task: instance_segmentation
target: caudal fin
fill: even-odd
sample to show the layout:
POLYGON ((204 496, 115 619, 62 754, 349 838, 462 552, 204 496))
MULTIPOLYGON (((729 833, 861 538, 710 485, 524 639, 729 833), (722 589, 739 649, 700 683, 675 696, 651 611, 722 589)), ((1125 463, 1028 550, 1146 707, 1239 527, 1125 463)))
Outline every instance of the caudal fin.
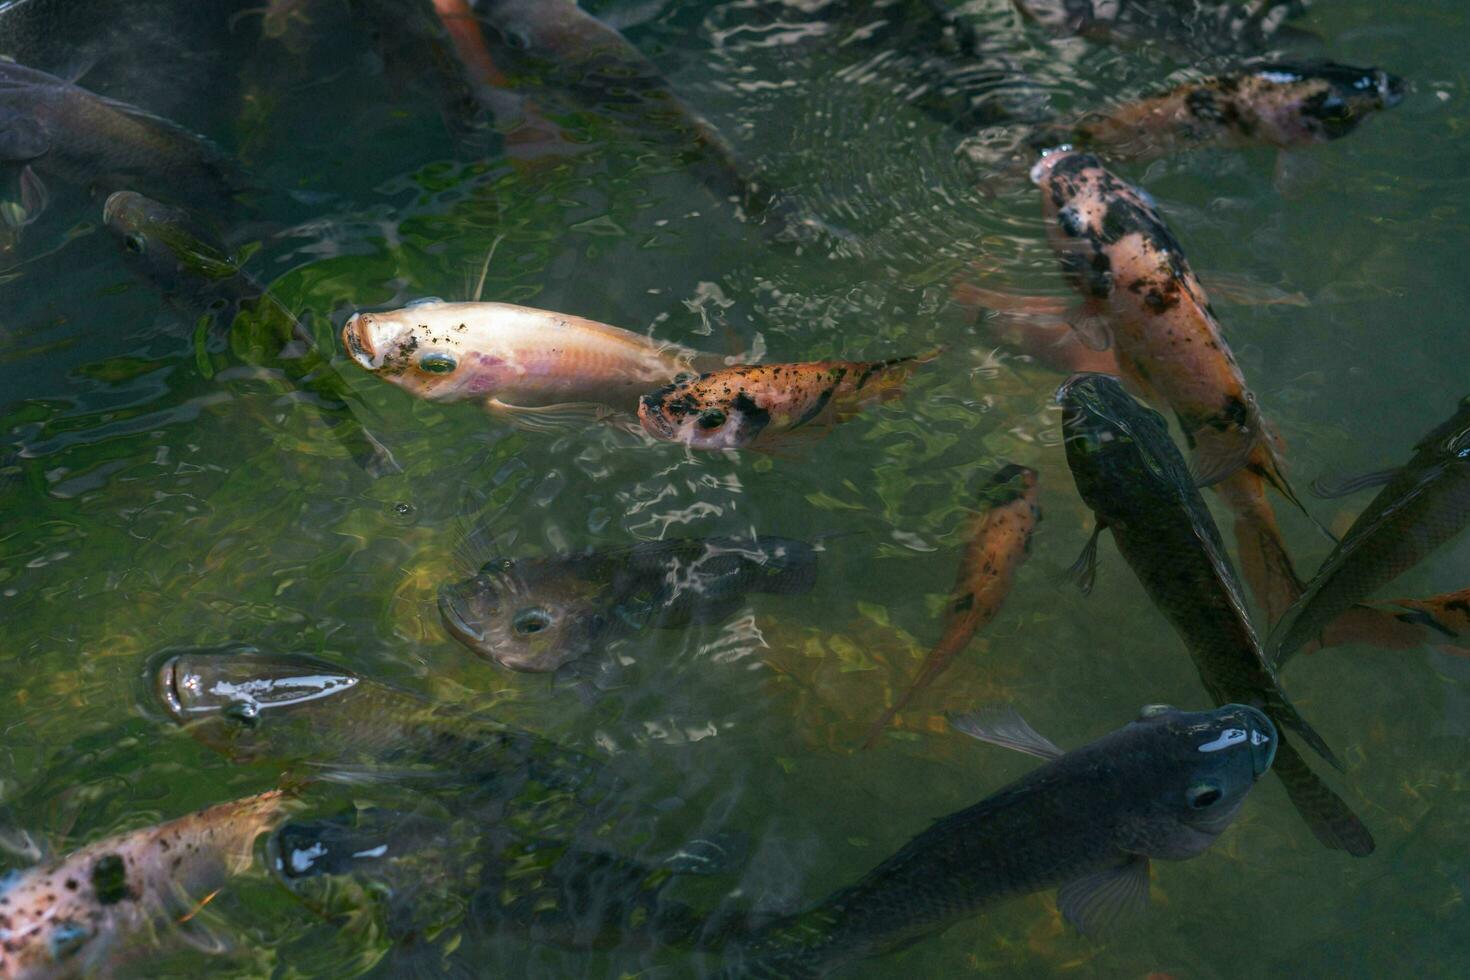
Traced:
POLYGON ((1372 854, 1376 845, 1371 834, 1348 805, 1315 774, 1282 735, 1279 740, 1273 768, 1281 780, 1293 804, 1318 840, 1326 847, 1345 851, 1356 858, 1372 854))

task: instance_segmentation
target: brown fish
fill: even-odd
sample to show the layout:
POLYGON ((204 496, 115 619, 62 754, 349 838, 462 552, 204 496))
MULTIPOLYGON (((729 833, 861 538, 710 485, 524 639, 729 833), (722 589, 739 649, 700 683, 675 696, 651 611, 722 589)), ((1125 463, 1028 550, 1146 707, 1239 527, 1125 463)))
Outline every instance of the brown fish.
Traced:
POLYGON ((641 398, 638 413, 645 432, 656 439, 681 443, 697 449, 735 449, 767 444, 806 425, 814 427, 845 419, 873 401, 885 401, 900 396, 903 382, 912 368, 938 354, 871 362, 831 361, 736 366, 677 381, 641 398))
POLYGON ((926 658, 914 680, 887 711, 870 727, 863 747, 871 747, 895 716, 920 692, 929 686, 969 644, 975 633, 993 619, 1011 591, 1016 573, 1029 555, 1030 537, 1041 518, 1036 471, 1012 464, 1005 466, 991 478, 981 495, 985 508, 974 520, 952 592, 945 609, 945 627, 941 638, 926 658))
POLYGON ((1135 159, 1148 159, 1174 152, 1208 146, 1239 147, 1262 145, 1286 149, 1327 142, 1346 136, 1374 112, 1397 105, 1403 99, 1403 81, 1378 68, 1359 68, 1327 62, 1303 63, 1256 63, 1243 70, 1186 82, 1166 92, 1087 114, 1055 141, 1135 159))
POLYGON ((254 841, 287 815, 289 797, 281 791, 273 791, 214 806, 166 823, 112 836, 84 847, 54 863, 29 869, 0 882, 0 979, 15 980, 105 974, 128 938, 168 921, 184 922, 230 878, 250 867, 254 841))
POLYGON ((1374 605, 1396 606, 1406 611, 1395 614, 1399 621, 1425 626, 1449 638, 1470 638, 1470 587, 1456 592, 1431 597, 1427 599, 1411 599, 1403 598, 1386 600, 1374 605))

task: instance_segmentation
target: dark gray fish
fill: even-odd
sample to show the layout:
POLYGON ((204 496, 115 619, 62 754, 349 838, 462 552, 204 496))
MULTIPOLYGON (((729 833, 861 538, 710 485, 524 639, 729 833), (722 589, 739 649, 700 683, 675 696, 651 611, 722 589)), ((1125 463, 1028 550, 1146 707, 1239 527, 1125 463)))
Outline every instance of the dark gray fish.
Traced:
POLYGON ((779 537, 721 538, 645 542, 627 548, 540 559, 495 558, 485 563, 472 578, 440 589, 439 608, 445 628, 455 639, 483 657, 516 671, 549 672, 598 650, 609 641, 650 627, 681 628, 692 623, 717 623, 738 610, 752 593, 795 595, 810 591, 817 577, 817 550, 804 542, 779 537))
POLYGON ((1351 482, 1348 489, 1383 485, 1322 565, 1304 593, 1272 631, 1267 646, 1276 665, 1283 663, 1299 648, 1317 638, 1330 622, 1458 536, 1470 521, 1470 396, 1464 397, 1453 416, 1416 444, 1414 455, 1403 467, 1351 482))
POLYGON ((607 948, 627 944, 658 947, 705 945, 718 941, 716 932, 704 939, 705 922, 693 909, 662 894, 674 876, 724 874, 733 870, 744 852, 724 839, 692 841, 664 860, 648 863, 628 859, 610 850, 534 833, 521 834, 485 818, 472 804, 446 814, 358 808, 330 818, 287 822, 270 838, 269 860, 286 886, 309 901, 348 882, 381 899, 381 912, 390 935, 400 937, 423 933, 423 923, 442 917, 441 905, 456 905, 454 915, 469 915, 468 927, 478 933, 502 933, 573 949, 607 948), (697 851, 704 860, 687 861, 687 851, 697 851))
POLYGON ((298 763, 329 774, 334 772, 364 779, 406 777, 464 783, 501 797, 515 796, 529 782, 593 800, 617 788, 616 780, 594 759, 532 734, 448 705, 436 705, 406 691, 377 682, 330 663, 305 656, 264 654, 250 648, 180 652, 167 657, 155 668, 152 680, 158 703, 197 740, 237 761, 268 759, 298 763))
MULTIPOLYGON (((1280 728, 1291 728, 1336 767, 1342 768, 1333 753, 1288 700, 1271 665, 1266 660, 1244 604, 1241 587, 1214 522, 1162 416, 1131 399, 1116 377, 1085 373, 1068 380, 1059 391, 1067 459, 1082 499, 1097 517, 1096 529, 1077 566, 1086 588, 1095 575, 1097 541, 1104 530, 1112 530, 1115 543, 1155 604, 1168 618, 1187 647, 1209 695, 1217 703, 1248 703, 1266 712, 1280 728)), ((1310 771, 1281 732, 1277 770, 1299 812, 1323 845, 1364 857, 1374 849, 1372 836, 1348 807, 1310 771)))
POLYGON ((227 208, 242 184, 235 166, 207 140, 140 108, 94 94, 63 79, 11 62, 0 61, 0 169, 5 223, 14 228, 31 222, 46 208, 48 179, 102 193, 130 186, 163 197, 214 209, 227 208))
POLYGON ((191 323, 208 322, 213 337, 234 340, 257 351, 260 360, 278 364, 297 387, 316 396, 322 420, 354 460, 373 476, 401 471, 388 449, 358 420, 353 407, 343 399, 349 389, 329 366, 330 353, 320 349, 310 331, 264 286, 242 269, 240 261, 198 213, 152 199, 134 191, 114 191, 103 206, 103 224, 118 243, 132 272, 162 294, 191 323))
POLYGON ((1230 704, 1209 712, 1184 712, 1161 704, 1144 708, 1137 721, 1066 754, 1034 731, 1014 711, 956 719, 956 728, 978 738, 1045 758, 1047 763, 972 807, 942 818, 857 882, 807 911, 768 926, 742 948, 725 975, 732 977, 805 978, 822 976, 856 960, 888 952, 940 931, 994 903, 1055 887, 1062 916, 1086 934, 1106 933, 1126 915, 1147 907, 1150 859, 1181 860, 1200 855, 1230 825, 1255 782, 1271 767, 1279 739, 1270 719, 1253 707, 1230 704))

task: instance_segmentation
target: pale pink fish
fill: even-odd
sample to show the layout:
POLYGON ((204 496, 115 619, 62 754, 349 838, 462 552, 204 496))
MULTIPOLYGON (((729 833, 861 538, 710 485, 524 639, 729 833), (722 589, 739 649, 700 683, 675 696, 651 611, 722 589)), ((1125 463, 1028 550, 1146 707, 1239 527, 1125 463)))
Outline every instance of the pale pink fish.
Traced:
POLYGON ((490 301, 453 303, 430 300, 390 312, 354 314, 343 327, 342 339, 347 352, 359 366, 419 397, 433 401, 476 400, 492 411, 532 427, 561 415, 588 411, 636 412, 640 394, 719 359, 582 317, 490 301))
POLYGON ((204 809, 172 821, 99 840, 53 862, 0 878, 0 979, 23 980, 105 974, 143 938, 159 927, 188 920, 231 877, 250 867, 256 837, 271 830, 287 814, 289 795, 272 791, 204 809))

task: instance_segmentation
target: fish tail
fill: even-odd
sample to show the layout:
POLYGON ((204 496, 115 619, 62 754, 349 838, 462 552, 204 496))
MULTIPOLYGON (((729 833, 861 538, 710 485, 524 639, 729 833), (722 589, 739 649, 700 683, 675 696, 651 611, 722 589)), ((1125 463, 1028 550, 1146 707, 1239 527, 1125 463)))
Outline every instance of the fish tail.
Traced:
POLYGON ((1268 478, 1250 465, 1216 486, 1235 516, 1234 531, 1243 575, 1260 605, 1266 610, 1268 625, 1275 624, 1305 590, 1305 584, 1296 573, 1273 510, 1263 488, 1268 478))
POLYGON ((1267 712, 1279 727, 1288 727, 1296 732, 1327 762, 1340 771, 1345 771, 1345 767, 1328 745, 1278 689, 1269 706, 1267 712))
POLYGON ((1355 857, 1367 856, 1373 852, 1376 845, 1370 832, 1346 803, 1317 776, 1284 737, 1280 735, 1273 768, 1280 778, 1292 803, 1319 841, 1328 848, 1345 851, 1355 857))
POLYGON ((928 688, 939 675, 945 670, 956 655, 967 646, 974 632, 973 624, 958 636, 946 634, 926 658, 918 673, 898 699, 869 728, 862 744, 863 749, 871 748, 896 715, 906 707, 918 693, 928 688))

